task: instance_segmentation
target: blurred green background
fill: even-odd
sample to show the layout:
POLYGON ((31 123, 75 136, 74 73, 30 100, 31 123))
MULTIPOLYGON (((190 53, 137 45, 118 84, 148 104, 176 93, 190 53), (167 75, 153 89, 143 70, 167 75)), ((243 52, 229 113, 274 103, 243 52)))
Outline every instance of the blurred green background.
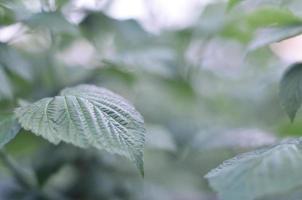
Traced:
MULTIPOLYGON (((147 129, 145 151, 145 178, 140 177, 134 166, 125 159, 105 152, 79 149, 63 143, 56 146, 23 130, 11 143, 6 146, 6 151, 14 158, 29 177, 36 177, 41 188, 52 195, 51 199, 98 200, 218 200, 216 193, 210 188, 204 175, 225 160, 238 154, 276 143, 286 138, 302 136, 302 116, 299 112, 295 121, 292 125, 279 103, 278 92, 279 81, 284 71, 291 63, 300 61, 302 55, 298 48, 301 43, 299 37, 294 38, 296 42, 286 41, 271 45, 271 43, 297 35, 302 31, 302 2, 298 0, 233 0, 229 2, 216 0, 208 1, 168 1, 96 0, 92 1, 64 0, 0 0, 0 102, 1 114, 11 112, 16 106, 35 101, 43 97, 54 96, 64 87, 85 83, 93 84, 107 88, 123 96, 131 102, 144 117, 147 129)), ((0 199, 26 200, 43 199, 38 192, 22 188, 6 168, 1 166, 0 199)))

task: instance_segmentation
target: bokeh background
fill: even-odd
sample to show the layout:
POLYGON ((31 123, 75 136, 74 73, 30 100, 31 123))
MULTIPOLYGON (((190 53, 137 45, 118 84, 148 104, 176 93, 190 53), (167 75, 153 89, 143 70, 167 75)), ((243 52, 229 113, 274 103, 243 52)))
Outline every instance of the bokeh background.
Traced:
MULTIPOLYGON (((0 0, 0 100, 1 113, 11 112, 16 106, 35 101, 41 98, 55 95, 64 87, 87 83, 105 87, 123 96, 131 102, 144 117, 147 129, 145 151, 145 178, 141 177, 133 165, 126 159, 103 152, 79 149, 66 144, 53 145, 29 132, 23 131, 10 143, 6 146, 6 151, 14 158, 29 177, 36 177, 42 189, 54 195, 58 195, 57 199, 92 200, 218 200, 217 194, 210 188, 204 175, 224 161, 238 154, 276 143, 286 138, 297 137, 302 134, 302 115, 298 113, 295 122, 291 124, 280 104, 278 87, 282 75, 289 65, 302 60, 302 37, 296 36, 290 39, 268 45, 254 43, 258 29, 270 22, 281 26, 288 23, 287 15, 268 16, 260 9, 285 10, 301 18, 302 2, 298 0, 246 0, 230 9, 226 1, 214 0, 71 0, 0 0)), ((37 192, 23 189, 5 166, 1 166, 0 199, 42 199, 37 192)))

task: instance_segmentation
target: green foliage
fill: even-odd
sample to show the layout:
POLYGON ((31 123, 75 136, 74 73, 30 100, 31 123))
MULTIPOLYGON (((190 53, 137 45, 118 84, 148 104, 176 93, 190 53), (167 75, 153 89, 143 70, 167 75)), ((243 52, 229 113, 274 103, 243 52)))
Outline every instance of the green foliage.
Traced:
POLYGON ((143 158, 144 136, 145 131, 143 119, 137 111, 123 98, 105 89, 87 85, 81 85, 73 88, 68 88, 61 91, 60 95, 53 98, 45 98, 35 103, 17 109, 16 114, 19 121, 23 128, 31 131, 37 135, 41 136, 53 143, 57 144, 62 141, 84 148, 92 147, 125 156, 132 160, 143 175, 143 158))
POLYGON ((249 44, 249 50, 255 50, 259 48, 264 47, 272 43, 279 42, 286 39, 299 35, 302 31, 302 24, 298 25, 291 25, 282 27, 274 28, 268 28, 260 30, 257 32, 252 40, 249 44))
POLYGON ((0 121, 0 148, 2 148, 13 139, 17 135, 21 128, 16 119, 15 116, 6 114, 8 115, 5 115, 1 116, 0 121))
POLYGON ((302 66, 299 62, 290 67, 283 77, 280 84, 280 101, 291 120, 292 121, 293 121, 299 108, 301 107, 302 99, 301 82, 302 70, 302 66))
POLYGON ((294 189, 302 184, 300 170, 302 166, 301 151, 302 147, 301 144, 301 140, 297 139, 298 140, 291 140, 283 142, 275 146, 243 154, 225 162, 207 174, 206 177, 209 181, 212 187, 217 191, 218 191, 222 199, 229 200, 239 200, 243 199, 250 200, 257 199, 266 195, 285 192, 294 189))
POLYGON ((24 21, 23 23, 29 26, 33 29, 52 30, 53 34, 64 33, 74 33, 74 35, 77 31, 76 27, 68 22, 62 14, 63 13, 57 12, 42 12, 40 13, 34 14, 24 21))
POLYGON ((7 6, 1 4, 1 1, 0 3, 0 27, 4 25, 8 25, 13 23, 14 21, 15 23, 15 15, 13 11, 8 8, 7 7, 7 6))
POLYGON ((213 1, 201 9, 197 20, 181 28, 165 24, 170 20, 146 3, 148 15, 145 19, 117 19, 111 7, 112 1, 94 1, 94 7, 82 6, 78 1, 62 0, 0 0, 0 110, 0 132, 7 150, 20 160, 20 167, 29 172, 30 183, 29 188, 25 177, 11 163, 13 181, 5 176, 0 182, 0 199, 14 200, 25 199, 79 199, 92 200, 101 199, 116 200, 191 199, 216 200, 216 190, 222 200, 243 200, 298 199, 301 192, 301 138, 283 142, 284 137, 301 137, 301 117, 297 116, 293 125, 286 118, 282 106, 293 120, 301 104, 300 63, 294 64, 285 73, 280 84, 280 100, 278 96, 279 75, 284 69, 284 62, 277 57, 271 49, 276 48, 271 44, 302 34, 301 0, 243 0, 213 1), (144 181, 139 177, 130 162, 110 153, 124 156, 134 162, 142 174, 146 171, 144 181), (208 180, 200 178, 225 160, 226 161, 207 175, 208 180), (21 128, 21 133, 10 142, 21 128), (147 130, 143 127, 146 120, 147 130), (147 31, 146 27, 155 32, 147 31))
POLYGON ((0 98, 3 99, 8 99, 12 97, 12 87, 10 82, 9 79, 8 79, 6 74, 2 68, 0 66, 0 82, 1 86, 0 91, 0 98))
POLYGON ((228 10, 232 9, 234 7, 242 1, 243 0, 229 0, 228 3, 228 7, 227 5, 228 10))
POLYGON ((80 27, 84 35, 90 40, 99 48, 104 46, 107 42, 113 39, 115 45, 120 49, 122 49, 126 47, 131 48, 136 48, 145 45, 149 37, 149 33, 148 33, 139 25, 137 21, 131 19, 125 20, 117 20, 109 17, 102 13, 98 12, 93 12, 88 14, 85 19, 81 22, 80 27))
POLYGON ((16 49, 12 48, 6 44, 2 43, 0 43, 0 64, 7 69, 7 70, 23 79, 27 80, 31 80, 32 78, 32 74, 31 67, 27 61, 24 58, 16 49))

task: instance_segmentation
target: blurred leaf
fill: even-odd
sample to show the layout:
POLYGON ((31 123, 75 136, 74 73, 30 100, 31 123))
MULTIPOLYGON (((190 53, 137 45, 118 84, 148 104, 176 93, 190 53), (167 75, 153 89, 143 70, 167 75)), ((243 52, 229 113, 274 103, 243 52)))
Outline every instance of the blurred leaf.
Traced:
POLYGON ((228 3, 227 9, 229 10, 236 6, 238 4, 242 1, 244 0, 229 0, 228 3))
POLYGON ((31 16, 27 19, 22 22, 29 26, 33 29, 41 29, 50 30, 54 32, 55 33, 68 33, 73 34, 77 33, 77 28, 73 24, 69 23, 63 15, 59 12, 40 12, 42 13, 37 13, 31 16))
POLYGON ((292 25, 281 27, 269 28, 263 29, 258 31, 250 43, 248 49, 252 51, 270 44, 275 42, 279 42, 288 38, 293 37, 302 33, 302 24, 298 24, 300 25, 292 25))
POLYGON ((10 82, 5 72, 1 66, 0 64, 0 86, 1 84, 0 89, 0 99, 10 99, 13 95, 12 87, 10 82))
POLYGON ((302 77, 302 63, 298 63, 291 66, 290 67, 285 73, 282 78, 280 85, 280 100, 281 104, 284 108, 288 115, 291 121, 293 121, 298 110, 301 106, 302 100, 302 81, 301 83, 302 77))
POLYGON ((69 0, 56 0, 55 3, 56 3, 56 7, 59 9, 60 9, 65 5, 71 1, 69 0))
POLYGON ((89 85, 81 85, 73 88, 68 88, 61 91, 60 95, 53 98, 45 98, 28 106, 18 108, 16 111, 17 116, 23 128, 43 137, 53 143, 57 144, 62 141, 84 148, 92 147, 125 156, 134 162, 143 175, 143 158, 144 136, 145 132, 143 119, 140 114, 136 111, 134 107, 121 97, 105 89, 89 85))
MULTIPOLYGON (((258 29, 263 28, 271 28, 288 27, 292 26, 292 27, 300 25, 302 23, 302 19, 296 16, 288 10, 272 7, 263 7, 247 13, 238 13, 238 15, 242 17, 233 17, 229 19, 225 22, 220 34, 223 36, 232 38, 243 42, 244 43, 248 42, 253 39, 253 36, 258 29)), ((273 36, 276 37, 278 36, 273 36)))
POLYGON ((301 19, 294 15, 289 11, 284 9, 279 9, 275 8, 271 7, 273 8, 261 8, 247 15, 244 20, 246 20, 247 23, 251 29, 256 29, 260 27, 274 26, 289 25, 294 24, 301 23, 302 21, 301 19))
POLYGON ((225 24, 226 20, 225 9, 226 9, 225 4, 218 3, 214 3, 206 6, 201 15, 198 23, 196 26, 197 32, 200 32, 200 35, 206 35, 216 33, 222 29, 225 24))
POLYGON ((175 73, 175 67, 171 66, 177 57, 176 57, 174 53, 171 49, 155 48, 145 48, 138 50, 132 50, 134 51, 128 50, 127 52, 118 54, 117 56, 111 59, 106 61, 111 63, 120 68, 130 70, 134 73, 147 72, 145 73, 166 77, 172 77, 175 73))
POLYGON ((227 131, 223 130, 213 131, 215 132, 210 131, 204 132, 197 134, 194 138, 192 142, 193 148, 198 149, 204 150, 219 149, 223 149, 227 148, 236 149, 240 148, 243 149, 252 149, 274 144, 276 142, 276 138, 273 135, 260 130, 254 129, 236 129, 227 131))
POLYGON ((2 64, 6 69, 15 74, 19 76, 25 80, 30 81, 28 80, 32 80, 33 73, 31 67, 25 58, 15 49, 14 48, 3 43, 0 43, 0 64, 2 64))
POLYGON ((17 135, 21 128, 14 115, 1 115, 0 118, 0 148, 2 148, 8 143, 17 135))
POLYGON ((90 40, 97 46, 102 46, 104 42, 108 42, 108 39, 113 38, 115 43, 118 47, 127 49, 146 45, 144 42, 149 38, 150 34, 145 31, 138 22, 132 19, 124 20, 117 20, 109 17, 102 13, 98 12, 88 14, 86 18, 81 22, 80 26, 85 36, 90 40))
POLYGON ((209 181, 212 188, 217 191, 222 199, 231 200, 252 200, 268 195, 276 193, 286 192, 297 187, 302 185, 302 174, 301 176, 302 159, 301 155, 302 151, 302 145, 301 140, 297 139, 295 140, 289 140, 272 147, 259 150, 253 152, 245 153, 236 157, 226 161, 215 169, 208 173, 206 177, 209 181))
POLYGON ((38 155, 34 157, 35 163, 34 161, 33 166, 39 185, 43 185, 47 182, 49 178, 57 172, 66 164, 70 163, 76 159, 76 155, 80 153, 74 149, 76 148, 72 148, 68 146, 64 145, 56 146, 50 145, 45 148, 41 150, 36 154, 38 155), (44 157, 51 154, 52 156, 47 159, 44 157))
POLYGON ((15 21, 15 17, 14 12, 5 6, 1 4, 1 1, 0 4, 0 27, 4 25, 9 25, 14 23, 15 21))

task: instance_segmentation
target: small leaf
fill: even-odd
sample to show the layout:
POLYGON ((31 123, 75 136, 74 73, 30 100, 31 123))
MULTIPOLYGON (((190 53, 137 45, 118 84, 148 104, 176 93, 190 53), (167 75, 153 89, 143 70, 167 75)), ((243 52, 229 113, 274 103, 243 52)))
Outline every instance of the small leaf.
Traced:
POLYGON ((293 121, 298 110, 301 106, 302 100, 302 63, 299 63, 292 65, 286 72, 283 76, 280 85, 280 95, 279 93, 280 99, 281 105, 282 105, 289 116, 292 122, 293 121))
POLYGON ((296 139, 294 140, 289 140, 269 148, 266 148, 252 152, 242 154, 236 157, 226 161, 215 169, 208 173, 206 177, 209 181, 212 188, 218 192, 222 200, 254 200, 271 194, 287 192, 297 187, 302 185, 302 176, 301 172, 302 164, 302 143, 301 139, 296 139))
POLYGON ((300 25, 292 25, 283 27, 267 28, 263 29, 258 31, 250 43, 248 48, 251 52, 252 51, 270 44, 275 42, 279 42, 286 39, 293 37, 302 33, 302 24, 298 24, 300 25))
POLYGON ((90 85, 81 85, 76 87, 64 89, 59 96, 51 98, 45 98, 27 106, 16 109, 16 115, 23 128, 31 131, 37 135, 41 136, 53 143, 57 144, 62 141, 84 148, 92 147, 125 156, 134 162, 143 175, 143 152, 145 137, 145 131, 143 119, 140 114, 136 111, 134 107, 123 98, 105 89, 90 85))
POLYGON ((14 115, 8 115, 6 116, 1 116, 0 119, 0 148, 2 148, 9 142, 17 135, 21 128, 14 115))

